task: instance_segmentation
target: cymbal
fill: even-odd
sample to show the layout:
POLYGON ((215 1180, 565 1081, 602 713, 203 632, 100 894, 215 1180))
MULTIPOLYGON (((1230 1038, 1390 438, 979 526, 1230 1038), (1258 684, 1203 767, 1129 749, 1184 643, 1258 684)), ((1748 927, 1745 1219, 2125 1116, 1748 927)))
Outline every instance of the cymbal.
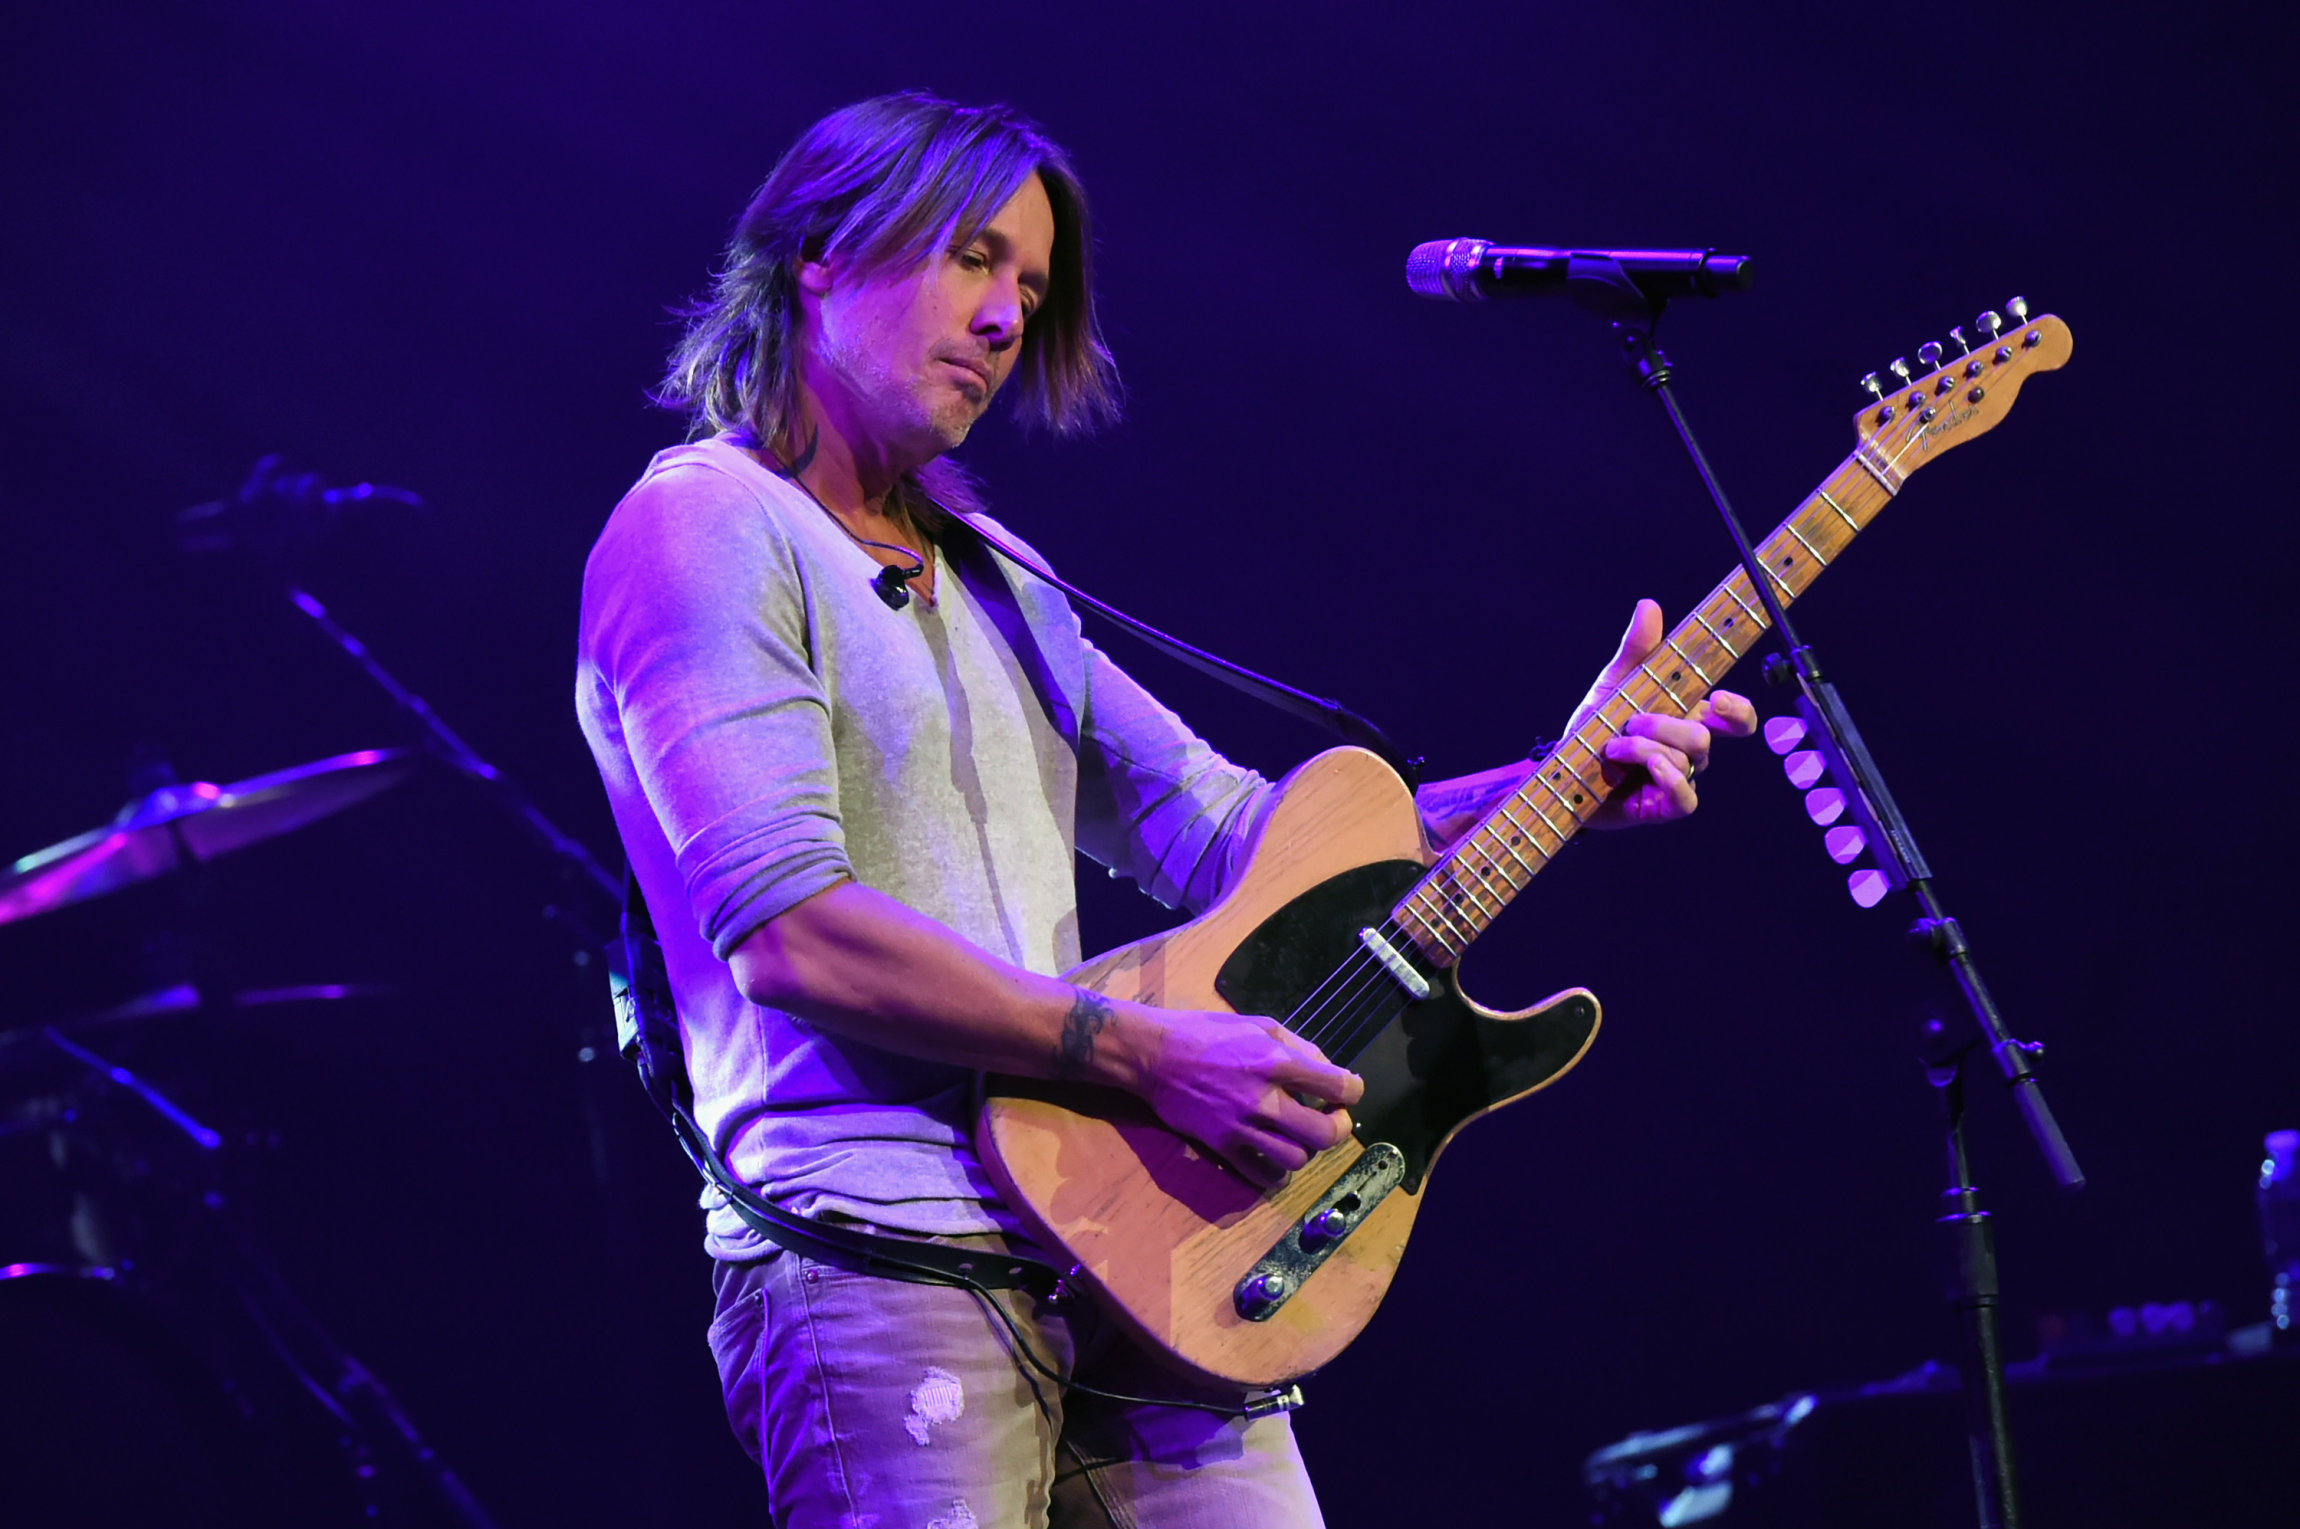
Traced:
MULTIPOLYGON (((203 1008, 203 993, 193 984, 181 983, 162 989, 153 990, 107 1008, 53 1022, 54 1027, 67 1032, 110 1027, 163 1015, 191 1012, 203 1008)), ((341 1000, 395 996, 400 989, 392 983, 331 983, 242 990, 223 996, 222 1005, 242 1009, 288 1004, 321 1003, 341 1000)))
POLYGON ((175 871, 188 860, 200 863, 309 824, 395 785, 412 771, 416 759, 409 749, 382 749, 348 753, 226 785, 198 782, 166 785, 123 808, 113 822, 24 857, 0 873, 0 924, 21 919, 175 871))

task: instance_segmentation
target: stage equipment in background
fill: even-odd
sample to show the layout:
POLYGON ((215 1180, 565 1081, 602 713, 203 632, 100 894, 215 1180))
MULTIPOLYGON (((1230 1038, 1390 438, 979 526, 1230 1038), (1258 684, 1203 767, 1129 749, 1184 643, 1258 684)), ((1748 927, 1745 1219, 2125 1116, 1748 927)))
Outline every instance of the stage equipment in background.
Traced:
POLYGON ((330 488, 317 475, 294 470, 283 456, 273 454, 260 459, 235 495, 186 508, 173 517, 178 550, 205 553, 244 547, 275 563, 326 540, 348 515, 378 509, 421 511, 425 501, 409 490, 366 483, 330 488))
POLYGON ((222 786, 206 782, 163 784, 122 808, 112 822, 17 860, 0 874, 0 924, 21 919, 213 859, 314 822, 400 783, 413 768, 406 749, 381 749, 344 754, 222 786))
POLYGON ((1949 370, 1921 381, 1944 405, 1854 418, 1855 452, 1670 634, 1654 657, 1576 727, 1527 781, 1441 857, 1431 857, 1409 789, 1374 755, 1348 747, 1319 755, 1288 777, 1248 864, 1217 906, 1187 925, 1096 958, 1066 979, 1118 999, 1276 1016, 1366 1081, 1350 1137, 1265 1194, 1166 1129, 1140 1100, 1110 1089, 993 1078, 977 1132, 981 1153, 1007 1202, 1137 1338, 1193 1371, 1248 1386, 1278 1385, 1328 1362, 1361 1331, 1391 1283, 1436 1156, 1466 1121, 1543 1087, 1580 1060, 1600 1020, 1589 992, 1573 988, 1511 1015, 1466 1000, 1454 977, 1461 955, 1610 795, 1600 751, 1640 711, 1688 715, 1923 465, 1999 423, 2027 377, 2062 366, 2072 344, 2066 327, 2049 316, 2026 325, 1974 383, 1949 370))
MULTIPOLYGON (((236 1011, 373 996, 390 990, 375 984, 320 984, 228 991, 185 980, 69 1020, 0 1032, 0 1181, 8 1184, 0 1236, 0 1506, 25 1522, 133 1522, 302 1526, 324 1521, 400 1521, 418 1491, 473 1527, 493 1524, 378 1380, 315 1320, 273 1265, 241 1213, 234 1156, 252 1141, 218 1129, 147 1076, 94 1049, 106 1035, 191 1042, 174 1048, 205 1057, 222 1031, 183 1028, 236 1011)), ((161 781, 104 826, 17 861, 0 879, 0 922, 22 919, 171 873, 195 877, 208 862, 351 807, 403 781, 418 762, 407 750, 363 750, 225 785, 175 782, 165 764, 147 767, 161 781)), ((196 974, 208 966, 198 940, 178 950, 196 974)))
POLYGON ((2300 1343, 2300 1160, 2300 1130, 2284 1129, 2266 1135, 2256 1200, 2264 1255, 2270 1272, 2269 1326, 2277 1341, 2300 1343))
MULTIPOLYGON (((380 1380, 328 1333, 282 1278, 242 1210, 240 1155, 252 1142, 220 1130, 150 1080, 68 1034, 186 1015, 202 1006, 168 994, 42 1028, 0 1033, 0 1171, 9 1187, 0 1223, 0 1505, 11 1522, 307 1528, 322 1524, 436 1522, 435 1508, 476 1529, 494 1522, 423 1438, 380 1380)), ((296 1001, 281 991, 237 1000, 296 1001)))
MULTIPOLYGON (((2273 1350, 2243 1330, 2224 1336, 2209 1322, 2195 1321, 2184 1331, 2151 1332, 2136 1320, 2122 1324, 2131 1336, 2080 1346, 2048 1344, 2036 1361, 2011 1367, 2008 1382, 2018 1396, 2024 1491, 2040 1521, 2061 1524, 2241 1525, 2282 1522, 2300 1497, 2300 1454, 2291 1449, 2290 1422, 2300 1414, 2300 1353, 2273 1350)), ((1892 1380, 1833 1391, 1799 1393, 1743 1414, 1630 1436, 1589 1456, 1582 1468, 1592 1524, 1606 1528, 1712 1525, 1714 1529, 1935 1529, 1967 1519, 1967 1494, 1933 1467, 1961 1433, 1958 1374, 1930 1363, 1892 1380)), ((2202 1315, 2186 1302, 2145 1310, 2202 1315)))
MULTIPOLYGON (((1851 891, 1867 907, 1894 889, 1907 889, 1919 915, 1911 932, 1953 980, 1964 1002, 1958 1020, 1928 1020, 1919 1047, 1941 1109, 1948 1174, 1941 1228, 1949 1299, 1962 1318, 1970 1450, 1981 1529, 2013 1529, 2020 1521, 2018 1483, 2006 1406, 1997 1320, 2000 1293, 1989 1215, 1980 1209, 1963 1131, 1964 1062, 1980 1046, 1994 1059, 2048 1170, 2063 1190, 2081 1189, 2084 1177, 2047 1104, 2031 1065, 2042 1048, 2012 1037, 1986 986, 1961 927, 1947 911, 1924 857, 1816 653, 1787 622, 1792 569, 1830 555, 1803 537, 1796 546, 1754 549, 1669 387, 1674 370, 1653 339, 1667 296, 1647 289, 1610 255, 1589 252, 1569 261, 1567 295, 1611 326, 1633 379, 1658 400, 1717 510, 1764 612, 1787 652, 1764 663, 1769 682, 1796 687, 1809 741, 1855 816, 1860 839, 1845 836, 1829 846, 1842 863, 1870 851, 1877 866, 1852 874, 1851 891)), ((2066 328, 2050 317, 2031 320, 2025 298, 2013 297, 2006 306, 2016 322, 2009 331, 1994 310, 1979 315, 1977 345, 1955 327, 1948 332, 1961 354, 1947 363, 1937 341, 1918 350, 1928 375, 1913 378, 1905 359, 1893 362, 1891 387, 1872 372, 1861 380, 1875 404, 1858 416, 1862 492, 1889 497, 1899 492, 1908 472, 1999 404, 2033 360, 2051 368, 2065 363, 2071 346, 2066 328)))
MULTIPOLYGON (((175 516, 178 550, 196 554, 244 552, 256 555, 279 580, 284 596, 337 646, 416 724, 425 747, 455 771, 482 785, 556 861, 565 880, 588 886, 612 903, 620 901, 620 882, 580 842, 560 830, 514 782, 482 757, 439 717, 426 701, 388 672, 362 641, 335 619, 321 602, 289 580, 286 569, 293 554, 317 544, 337 529, 345 508, 382 503, 419 508, 424 502, 411 491, 362 483, 348 488, 327 488, 318 476, 293 469, 284 456, 274 454, 261 457, 236 495, 185 509, 175 516)), ((573 905, 547 911, 575 928, 583 962, 606 944, 606 923, 573 905)))

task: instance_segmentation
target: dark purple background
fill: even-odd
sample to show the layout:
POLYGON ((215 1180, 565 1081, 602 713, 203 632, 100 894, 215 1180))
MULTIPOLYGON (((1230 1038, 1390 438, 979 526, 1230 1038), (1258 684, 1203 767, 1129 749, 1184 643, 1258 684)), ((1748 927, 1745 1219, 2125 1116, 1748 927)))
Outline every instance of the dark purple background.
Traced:
MULTIPOLYGON (((5 668, 0 855, 14 857, 106 819, 138 745, 218 781, 408 736, 388 706, 251 574, 170 551, 168 514, 233 489, 259 453, 422 492, 429 512, 360 522, 298 572, 382 658, 604 858, 616 845, 568 700, 577 576, 605 511, 678 425, 641 396, 740 204, 800 126, 848 99, 911 85, 1021 104, 1071 147, 1097 205, 1107 319, 1133 395, 1126 424, 1082 445, 1023 441, 998 420, 966 452, 1002 514, 1080 581, 1141 615, 1374 714, 1445 773, 1494 763, 1556 728, 1642 593, 1680 613, 1730 555, 1655 407, 1621 379, 1600 326, 1564 304, 1469 311, 1411 300, 1400 267, 1421 239, 1718 245, 1756 258, 1754 291, 1669 317, 1682 399, 1749 521, 1770 526, 1850 448, 1855 378, 2020 291, 2075 331, 2072 366, 2032 383, 2000 430, 1927 471, 1804 609, 2018 1028, 2051 1048, 2046 1079, 2093 1187, 2057 1198, 1993 1086, 1977 1097, 1976 1149, 1999 1224, 2016 1358, 2041 1312, 2209 1296, 2252 1318, 2262 1282, 2248 1189, 2263 1130, 2300 1122, 2287 982, 2295 740, 2289 698, 2291 124, 2268 7, 2190 6, 2144 22, 2121 8, 1164 6, 1113 16, 1061 7, 460 4, 92 4, 15 19, 0 107, 5 668)), ((1336 1526, 1573 1512, 1579 1457, 1622 1433, 1896 1372, 1951 1347, 1933 1276, 1934 1131, 1910 1038, 1927 979, 1899 941, 1905 906, 1856 911, 1773 761, 1753 744, 1721 759, 1691 824, 1577 850, 1470 963, 1472 989, 1503 1006, 1585 982, 1608 1004, 1601 1044, 1560 1087, 1469 1132, 1449 1154, 1390 1303, 1311 1391, 1300 1433, 1336 1526)), ((575 1061, 605 1004, 554 924, 552 870, 472 787, 434 778, 216 868, 204 913, 244 982, 396 981, 400 998, 262 1013, 196 1064, 165 1034, 121 1043, 222 1118, 279 1129, 286 1147, 251 1170, 281 1263, 507 1525, 735 1520, 757 1494, 722 1426, 700 1333, 709 1309, 686 1170, 620 1069, 575 1061)), ((155 886, 0 930, 8 1026, 85 1011, 145 986, 138 946, 190 916, 155 886)), ((1137 669, 1227 750, 1279 770, 1320 740, 1147 656, 1137 669)), ((1148 929, 1147 906, 1088 877, 1090 944, 1148 929)))

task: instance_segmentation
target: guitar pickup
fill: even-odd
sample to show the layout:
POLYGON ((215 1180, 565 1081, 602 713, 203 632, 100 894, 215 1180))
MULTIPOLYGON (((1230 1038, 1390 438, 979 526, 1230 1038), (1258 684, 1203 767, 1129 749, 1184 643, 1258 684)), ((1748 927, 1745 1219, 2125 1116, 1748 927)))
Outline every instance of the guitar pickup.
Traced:
POLYGON ((1389 1192, 1403 1181, 1406 1165, 1403 1153, 1389 1142, 1377 1142, 1368 1147, 1308 1212, 1281 1237, 1234 1289, 1234 1305, 1240 1316, 1250 1321, 1265 1321, 1297 1294, 1304 1281, 1331 1256, 1389 1192))

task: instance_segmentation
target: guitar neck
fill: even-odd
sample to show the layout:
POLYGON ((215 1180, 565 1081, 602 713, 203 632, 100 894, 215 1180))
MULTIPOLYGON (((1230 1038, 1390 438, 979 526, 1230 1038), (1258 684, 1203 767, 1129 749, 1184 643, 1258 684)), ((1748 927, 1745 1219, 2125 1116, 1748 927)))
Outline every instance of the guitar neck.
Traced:
MULTIPOLYGON (((1736 567, 1671 633, 1617 691, 1589 713, 1519 788, 1460 839, 1392 911, 1392 921, 1432 963, 1449 967, 1584 826, 1612 791, 1602 771, 1602 750, 1640 712, 1690 717, 1727 672, 1759 643, 1771 624, 1744 568, 1736 567)), ((1899 490, 1903 473, 1874 443, 1865 442, 1755 549, 1783 607, 1797 599, 1899 490)))

